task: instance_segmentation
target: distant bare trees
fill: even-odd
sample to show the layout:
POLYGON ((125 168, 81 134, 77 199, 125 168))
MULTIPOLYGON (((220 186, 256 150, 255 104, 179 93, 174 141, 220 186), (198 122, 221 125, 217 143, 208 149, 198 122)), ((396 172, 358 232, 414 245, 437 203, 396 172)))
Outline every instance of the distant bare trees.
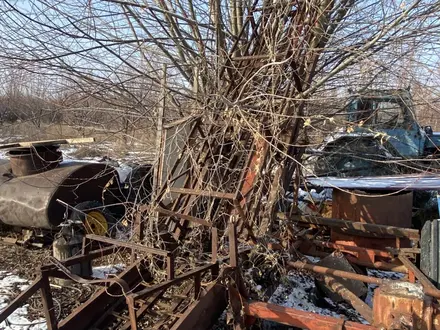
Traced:
POLYGON ((287 116, 316 118, 309 104, 331 95, 342 100, 348 88, 361 89, 370 86, 425 84, 434 82, 427 73, 438 61, 437 52, 439 24, 436 20, 440 6, 438 2, 416 0, 411 2, 388 0, 363 1, 355 0, 322 1, 312 0, 303 1, 199 0, 76 0, 72 1, 34 0, 25 1, 5 0, 0 5, 0 42, 1 74, 11 69, 38 75, 51 86, 47 98, 57 98, 57 107, 66 119, 69 108, 83 109, 75 115, 79 121, 86 118, 93 126, 97 119, 105 124, 120 118, 122 133, 127 134, 138 126, 145 126, 145 117, 153 124, 160 101, 160 85, 163 62, 168 64, 168 77, 167 114, 171 119, 193 112, 223 110, 227 107, 241 109, 258 109, 270 99, 274 108, 287 100, 301 106, 301 111, 287 112, 287 116), (296 87, 294 92, 276 97, 268 93, 268 87, 258 85, 269 75, 279 76, 270 82, 273 95, 292 84, 296 87), (273 29, 255 42, 260 26, 270 19, 273 29), (245 64, 253 74, 239 78, 234 72, 240 72, 245 64), (249 57, 257 52, 264 63, 261 67, 254 68, 255 59, 249 57), (258 12, 267 14, 272 7, 278 17, 259 17, 258 12), (288 31, 282 29, 288 20, 294 20, 288 31), (221 91, 229 82, 232 89, 225 94, 221 91))

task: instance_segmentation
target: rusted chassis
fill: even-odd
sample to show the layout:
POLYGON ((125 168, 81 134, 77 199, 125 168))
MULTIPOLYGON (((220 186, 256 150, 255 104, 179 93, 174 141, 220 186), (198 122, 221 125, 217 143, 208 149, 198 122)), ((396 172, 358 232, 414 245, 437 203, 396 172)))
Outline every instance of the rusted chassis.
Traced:
POLYGON ((110 191, 111 186, 117 184, 118 175, 114 169, 105 164, 97 163, 62 163, 55 169, 41 173, 31 175, 16 177, 11 174, 9 162, 5 161, 0 164, 0 219, 3 223, 14 226, 30 228, 52 229, 60 224, 63 220, 66 209, 55 200, 59 199, 73 206, 85 201, 101 201, 110 202, 110 193, 104 198, 104 191, 110 191))

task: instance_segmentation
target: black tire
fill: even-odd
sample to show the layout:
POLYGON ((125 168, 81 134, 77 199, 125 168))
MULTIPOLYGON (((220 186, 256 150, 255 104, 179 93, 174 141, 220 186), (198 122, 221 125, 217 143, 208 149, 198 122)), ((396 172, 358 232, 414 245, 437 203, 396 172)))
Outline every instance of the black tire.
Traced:
POLYGON ((110 234, 114 231, 114 227, 117 221, 103 206, 101 202, 95 201, 88 201, 77 204, 74 208, 75 208, 70 215, 70 219, 76 221, 80 221, 84 222, 86 218, 86 213, 93 211, 97 211, 101 213, 105 218, 107 222, 108 230, 107 235, 112 235, 110 234))

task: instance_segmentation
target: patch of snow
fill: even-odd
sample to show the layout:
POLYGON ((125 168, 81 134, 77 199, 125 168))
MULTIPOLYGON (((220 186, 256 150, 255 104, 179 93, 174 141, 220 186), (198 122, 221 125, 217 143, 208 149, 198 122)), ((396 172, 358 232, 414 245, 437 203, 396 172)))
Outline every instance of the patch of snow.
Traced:
POLYGON ((294 308, 309 312, 318 313, 316 314, 331 316, 340 318, 340 315, 328 309, 319 307, 316 305, 317 299, 315 292, 315 282, 313 277, 307 274, 296 271, 292 271, 285 279, 286 281, 279 285, 268 302, 276 304, 286 307, 294 308))
MULTIPOLYGON (((367 273, 369 277, 370 276, 378 278, 394 280, 399 280, 403 278, 405 274, 394 272, 377 270, 375 269, 367 269, 367 273)), ((373 299, 374 291, 378 286, 379 285, 372 284, 368 284, 368 293, 365 301, 371 308, 373 305, 373 299)))
MULTIPOLYGON (((4 322, 0 323, 0 330, 43 330, 47 329, 46 322, 44 319, 39 319, 31 321, 28 318, 28 309, 29 305, 25 304, 13 312, 4 322)), ((29 287, 29 281, 25 280, 16 275, 4 271, 0 271, 0 311, 4 309, 13 298, 15 290, 23 291, 29 287)))
POLYGON ((106 279, 110 277, 109 275, 113 275, 118 273, 122 271, 126 265, 122 264, 117 264, 115 265, 109 265, 103 266, 93 267, 92 272, 92 277, 102 279, 106 279))
POLYGON ((321 260, 320 259, 319 257, 315 257, 307 255, 304 256, 311 262, 313 263, 317 263, 321 260))

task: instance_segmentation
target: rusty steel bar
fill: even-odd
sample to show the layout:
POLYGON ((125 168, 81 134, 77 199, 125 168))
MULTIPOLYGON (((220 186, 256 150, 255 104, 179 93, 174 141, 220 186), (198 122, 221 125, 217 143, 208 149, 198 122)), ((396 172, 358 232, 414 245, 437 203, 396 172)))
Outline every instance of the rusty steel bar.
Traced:
POLYGON ((402 262, 404 266, 408 268, 409 274, 414 274, 414 275, 420 282, 423 286, 425 290, 428 289, 432 290, 433 292, 438 291, 439 296, 440 294, 440 290, 438 290, 432 282, 414 265, 406 256, 400 255, 398 257, 401 262, 402 262))
POLYGON ((172 280, 157 284, 137 292, 131 294, 135 300, 140 299, 144 297, 152 294, 158 291, 165 289, 169 287, 180 283, 190 278, 195 276, 200 273, 203 273, 217 266, 217 264, 210 264, 205 265, 183 274, 176 277, 172 280))
POLYGON ((316 265, 309 264, 299 261, 294 262, 288 262, 288 266, 298 269, 304 269, 318 273, 328 275, 349 279, 363 281, 361 282, 372 284, 381 285, 392 280, 386 280, 364 275, 357 274, 349 272, 338 270, 316 265))
POLYGON ((374 249, 364 248, 358 246, 354 246, 321 241, 317 240, 312 240, 313 244, 321 246, 338 250, 343 250, 357 252, 363 252, 365 253, 372 252, 374 255, 382 257, 390 258, 393 256, 391 252, 374 249))
MULTIPOLYGON (((308 216, 305 215, 301 216, 292 216, 291 220, 310 224, 323 225, 331 227, 343 228, 365 232, 370 232, 384 235, 388 235, 400 237, 404 237, 415 240, 419 240, 420 238, 419 231, 414 229, 396 227, 394 226, 379 225, 368 223, 359 222, 355 222, 339 219, 327 218, 315 216, 308 216)), ((281 218, 286 218, 286 215, 280 213, 281 218)))
MULTIPOLYGON (((348 272, 333 269, 316 265, 309 264, 299 261, 294 262, 288 262, 289 266, 299 269, 304 269, 327 275, 330 275, 343 278, 362 281, 362 282, 367 283, 381 285, 392 282, 404 282, 399 280, 387 280, 348 272)), ((440 299, 440 290, 424 287, 424 294, 440 299)))
POLYGON ((215 191, 206 191, 197 189, 183 188, 171 187, 169 190, 170 192, 175 193, 185 194, 192 195, 203 196, 217 198, 222 198, 234 200, 235 198, 235 194, 215 191))
POLYGON ((58 330, 58 324, 54 308, 53 299, 50 288, 49 278, 47 274, 43 273, 41 281, 41 294, 44 314, 46 319, 47 329, 50 330, 58 330))
POLYGON ((173 280, 175 275, 175 270, 174 257, 171 253, 171 255, 167 256, 167 280, 173 280))
POLYGON ((209 227, 213 226, 210 222, 203 219, 188 215, 169 210, 159 207, 155 209, 159 214, 164 215, 169 217, 173 217, 185 220, 201 225, 209 227))
MULTIPOLYGON (((88 261, 109 255, 114 253, 118 251, 117 247, 113 246, 109 247, 97 250, 94 250, 85 255, 80 255, 68 258, 61 261, 59 262, 62 264, 67 267, 70 266, 77 264, 81 262, 88 261)), ((41 267, 41 271, 44 272, 51 270, 56 269, 56 265, 48 264, 41 267)))
POLYGON ((251 302, 249 303, 245 301, 243 304, 243 309, 245 314, 251 316, 287 325, 304 329, 311 329, 334 330, 338 329, 343 330, 377 330, 377 328, 375 327, 332 317, 319 315, 315 313, 302 311, 293 308, 289 308, 269 303, 259 302, 251 302))
POLYGON ((138 250, 144 252, 162 256, 169 256, 172 252, 164 250, 143 246, 143 245, 126 242, 109 238, 102 236, 91 234, 85 235, 88 239, 104 243, 122 247, 134 250, 138 250))
POLYGON ((408 269, 403 265, 398 265, 398 264, 379 261, 376 261, 373 263, 360 260, 350 255, 346 255, 346 258, 350 261, 348 262, 352 263, 369 268, 373 268, 381 270, 397 272, 406 274, 407 272, 408 274, 408 269))
POLYGON ((324 279, 325 283, 332 289, 332 291, 336 293, 346 301, 353 306, 353 307, 365 320, 371 324, 373 323, 373 313, 371 308, 363 301, 351 291, 348 289, 340 282, 336 278, 329 276, 325 276, 324 279))
POLYGON ((128 308, 131 330, 136 330, 138 329, 137 324, 137 320, 136 313, 134 305, 134 300, 131 296, 127 296, 126 299, 126 303, 128 308))
POLYGON ((213 283, 206 288, 206 293, 197 301, 191 304, 178 321, 173 326, 170 330, 204 329, 211 329, 213 324, 215 323, 227 306, 227 300, 226 287, 217 283, 213 283))
POLYGON ((211 238, 211 246, 212 244, 211 253, 211 261, 212 263, 216 263, 217 262, 218 254, 218 231, 216 227, 212 227, 211 230, 212 237, 211 238))
POLYGON ((229 230, 229 238, 228 236, 229 244, 229 263, 231 267, 237 267, 238 265, 238 252, 237 239, 237 235, 236 226, 234 222, 230 222, 229 225, 228 232, 229 230))

